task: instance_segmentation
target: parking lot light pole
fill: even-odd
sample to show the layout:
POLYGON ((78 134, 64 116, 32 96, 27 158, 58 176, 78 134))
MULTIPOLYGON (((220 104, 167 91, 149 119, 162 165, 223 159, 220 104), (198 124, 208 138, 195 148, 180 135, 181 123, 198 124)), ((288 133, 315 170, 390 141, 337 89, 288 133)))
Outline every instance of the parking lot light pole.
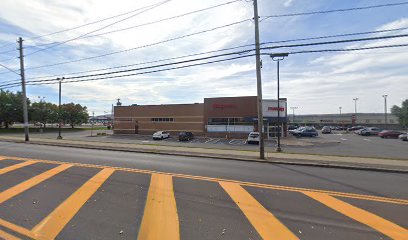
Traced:
POLYGON ((276 152, 280 152, 282 151, 280 143, 280 138, 282 133, 282 129, 280 125, 280 94, 279 75, 279 62, 289 55, 289 53, 276 53, 274 54, 270 54, 270 56, 272 59, 272 60, 277 62, 277 97, 278 107, 277 105, 278 111, 278 118, 277 122, 279 133, 278 131, 277 140, 278 145, 276 149, 276 152))
POLYGON ((382 96, 384 99, 384 108, 385 120, 385 124, 387 124, 387 96, 389 95, 382 95, 382 96))
POLYGON ((291 108, 293 112, 292 119, 293 124, 295 121, 295 109, 298 109, 298 107, 290 107, 290 110, 291 108))
POLYGON ((353 98, 355 107, 355 125, 357 121, 357 100, 358 102, 359 98, 353 98))

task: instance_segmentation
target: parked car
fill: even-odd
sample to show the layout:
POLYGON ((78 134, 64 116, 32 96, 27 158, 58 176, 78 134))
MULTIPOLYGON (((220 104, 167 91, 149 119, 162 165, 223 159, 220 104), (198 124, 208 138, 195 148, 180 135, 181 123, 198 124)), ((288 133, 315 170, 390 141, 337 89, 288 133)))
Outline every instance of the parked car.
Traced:
POLYGON ((295 130, 293 133, 294 136, 301 137, 314 137, 318 136, 318 133, 315 128, 309 127, 304 127, 306 128, 302 128, 299 130, 295 130))
POLYGON ((359 130, 365 128, 364 126, 356 126, 348 128, 347 127, 347 131, 356 132, 354 131, 359 130))
POLYGON ((401 134, 397 137, 403 141, 408 141, 408 133, 404 133, 402 134, 401 134))
POLYGON ((366 128, 360 128, 362 129, 355 130, 354 133, 360 135, 361 135, 362 131, 366 128))
POLYGON ((381 132, 381 129, 374 127, 368 127, 370 128, 365 128, 361 130, 360 131, 360 135, 364 136, 368 136, 377 135, 381 132))
POLYGON ((322 131, 321 129, 322 134, 330 134, 332 131, 331 127, 327 126, 323 126, 322 131))
POLYGON ((288 130, 294 130, 298 128, 298 126, 294 125, 288 125, 288 130))
POLYGON ((194 137, 193 133, 191 132, 180 132, 179 135, 179 141, 189 141, 193 139, 194 137))
POLYGON ((402 132, 394 130, 385 130, 381 131, 378 135, 379 136, 382 138, 398 138, 399 135, 403 134, 402 132))
POLYGON ((259 144, 260 139, 260 135, 259 132, 251 132, 248 136, 247 140, 247 144, 259 144))
POLYGON ((170 137, 170 133, 169 133, 165 131, 157 131, 159 132, 155 132, 153 135, 153 140, 161 140, 167 138, 168 138, 170 137))
POLYGON ((295 129, 294 129, 287 131, 291 134, 292 134, 296 131, 299 131, 307 127, 302 126, 304 127, 299 127, 295 129))

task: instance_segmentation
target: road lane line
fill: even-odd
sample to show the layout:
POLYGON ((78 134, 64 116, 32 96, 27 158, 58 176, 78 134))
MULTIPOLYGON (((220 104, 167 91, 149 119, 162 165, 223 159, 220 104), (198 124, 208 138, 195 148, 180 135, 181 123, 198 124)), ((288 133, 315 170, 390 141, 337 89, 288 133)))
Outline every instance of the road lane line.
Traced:
POLYGON ((168 175, 156 174, 152 174, 150 185, 146 201, 146 204, 142 221, 137 239, 142 240, 159 240, 163 239, 176 240, 180 240, 179 221, 174 193, 172 177, 168 175))
POLYGON ((0 162, 2 160, 6 160, 6 157, 0 156, 0 162))
POLYGON ((6 240, 21 240, 21 239, 14 236, 8 233, 3 231, 0 228, 0 238, 6 240))
POLYGON ((13 231, 18 233, 29 237, 35 239, 35 237, 33 233, 29 230, 20 226, 14 224, 0 218, 0 225, 13 231))
POLYGON ((0 193, 0 204, 23 192, 40 183, 67 169, 71 167, 72 165, 67 164, 63 164, 56 167, 40 174, 29 179, 23 182, 8 189, 7 189, 0 193))
POLYGON ((168 175, 174 177, 197 180, 208 181, 217 183, 221 181, 226 182, 230 182, 237 183, 244 186, 249 186, 268 189, 277 190, 296 192, 302 192, 306 191, 315 192, 325 193, 334 196, 350 198, 372 201, 382 202, 396 204, 408 205, 408 199, 403 199, 384 197, 351 193, 333 191, 316 189, 303 188, 287 186, 266 184, 261 183, 247 182, 229 179, 216 178, 210 177, 191 175, 175 173, 167 172, 161 172, 150 170, 145 170, 141 169, 120 167, 108 166, 92 164, 86 164, 80 163, 49 160, 34 159, 14 157, 7 157, 8 159, 24 161, 32 160, 38 162, 53 164, 71 164, 75 166, 91 168, 100 168, 98 169, 111 168, 120 171, 148 174, 159 174, 168 175))
POLYGON ((308 192, 303 192, 304 194, 317 201, 345 215, 378 231, 392 239, 399 240, 408 240, 408 230, 381 217, 369 212, 362 209, 356 207, 350 204, 333 197, 327 194, 308 192))
POLYGON ((37 162, 34 161, 28 161, 24 162, 16 164, 3 168, 0 169, 0 175, 4 174, 8 172, 16 170, 20 168, 22 168, 26 166, 32 165, 33 164, 37 162))
POLYGON ((239 184, 235 183, 225 182, 218 182, 238 206, 254 227, 262 238, 266 240, 298 240, 299 238, 295 235, 284 225, 270 212, 266 209, 252 196, 243 188, 239 184))
POLYGON ((103 169, 86 182, 52 212, 33 228, 32 231, 36 236, 36 239, 53 239, 57 237, 57 236, 69 221, 73 218, 83 205, 112 174, 116 170, 112 169, 103 169))

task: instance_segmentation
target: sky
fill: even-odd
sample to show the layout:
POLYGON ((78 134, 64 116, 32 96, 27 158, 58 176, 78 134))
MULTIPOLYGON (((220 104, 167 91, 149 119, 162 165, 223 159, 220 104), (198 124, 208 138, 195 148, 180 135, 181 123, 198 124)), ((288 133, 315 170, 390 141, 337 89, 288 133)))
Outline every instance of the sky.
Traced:
MULTIPOLYGON (((70 77, 164 64, 238 51, 245 51, 238 55, 202 60, 197 63, 202 63, 223 58, 249 55, 251 46, 195 56, 152 63, 148 62, 254 44, 253 1, 213 0, 120 0, 116 1, 102 0, 1 0, 0 5, 0 64, 19 72, 19 61, 16 40, 20 37, 24 39, 25 73, 27 81, 70 77), (71 73, 116 67, 133 64, 133 66, 76 74, 71 73), (227 4, 175 18, 169 18, 218 5, 227 4), (168 19, 156 23, 148 24, 162 19, 168 19)), ((357 98, 357 112, 384 112, 384 95, 388 95, 387 102, 388 109, 408 98, 408 47, 400 47, 357 51, 291 54, 280 62, 280 96, 288 98, 288 107, 297 107, 296 114, 338 113, 341 106, 343 113, 355 112, 353 98, 357 98)), ((90 114, 100 115, 111 111, 111 106, 119 98, 123 105, 140 104, 166 104, 202 102, 206 97, 253 96, 257 95, 255 55, 227 61, 126 77, 62 84, 62 103, 74 102, 87 106, 90 114)), ((405 28, 401 30, 370 34, 265 44, 261 46, 273 46, 408 34, 408 5, 318 14, 266 18, 266 16, 362 7, 397 2, 377 0, 258 0, 260 43, 283 41, 343 34, 405 28)), ((360 48, 387 45, 408 44, 408 37, 325 45, 289 47, 262 50, 262 83, 263 99, 277 99, 277 64, 267 55, 272 53, 295 52, 307 50, 360 48)), ((27 96, 33 101, 45 100, 58 103, 58 84, 43 85, 27 85, 27 96)), ((0 84, 19 81, 20 76, 0 66, 0 84)), ((6 90, 20 91, 22 86, 15 86, 6 90)))

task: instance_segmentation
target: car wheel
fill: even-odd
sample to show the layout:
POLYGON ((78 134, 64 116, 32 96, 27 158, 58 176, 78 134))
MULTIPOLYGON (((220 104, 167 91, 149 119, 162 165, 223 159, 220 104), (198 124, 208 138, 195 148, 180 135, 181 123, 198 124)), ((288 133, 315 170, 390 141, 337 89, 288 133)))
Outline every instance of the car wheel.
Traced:
POLYGON ((161 140, 163 140, 163 136, 161 136, 161 140))

